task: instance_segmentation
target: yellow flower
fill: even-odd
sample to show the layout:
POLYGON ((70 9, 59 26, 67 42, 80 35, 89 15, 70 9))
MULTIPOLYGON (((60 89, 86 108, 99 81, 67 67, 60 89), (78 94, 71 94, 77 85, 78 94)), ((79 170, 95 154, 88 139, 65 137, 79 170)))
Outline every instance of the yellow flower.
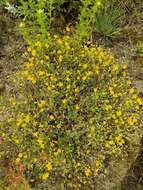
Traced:
POLYGON ((70 78, 68 77, 66 77, 66 81, 69 82, 70 80, 70 78))
POLYGON ((36 51, 33 49, 31 52, 32 56, 35 57, 36 55, 36 51))
POLYGON ((38 107, 41 108, 45 106, 46 105, 46 101, 45 100, 41 100, 39 104, 38 102, 38 107))
POLYGON ((96 175, 97 175, 99 170, 101 166, 101 162, 100 161, 96 161, 95 168, 95 172, 94 170, 95 174, 96 175))
POLYGON ((91 172, 90 168, 86 168, 85 173, 85 174, 88 178, 91 174, 91 172))
POLYGON ((133 94, 132 97, 133 99, 137 99, 139 97, 135 94, 133 94))
POLYGON ((45 60, 49 60, 51 58, 49 56, 45 56, 45 60))
POLYGON ((67 84, 67 89, 70 89, 71 87, 70 83, 68 86, 67 84))
POLYGON ((89 66, 87 64, 83 64, 83 68, 85 69, 89 66))
POLYGON ((119 69, 119 65, 117 64, 116 63, 113 67, 113 71, 118 71, 119 69))
POLYGON ((49 172, 47 172, 43 174, 42 177, 43 180, 47 180, 49 176, 49 172))
POLYGON ((70 29, 67 25, 66 30, 68 32, 70 32, 70 29))
POLYGON ((49 170, 47 171, 50 171, 52 170, 52 166, 51 162, 49 162, 46 164, 46 168, 49 170))
POLYGON ((111 95, 114 95, 113 87, 109 87, 109 91, 111 95))
POLYGON ((44 71, 40 71, 38 72, 39 76, 44 76, 45 74, 45 72, 44 71))
MULTIPOLYGON (((26 66, 27 69, 29 69, 33 67, 35 65, 32 63, 28 63, 26 66)), ((27 72, 28 74, 28 71, 27 72)))
POLYGON ((78 161, 77 166, 78 167, 82 166, 81 165, 78 161))
POLYGON ((54 116, 52 115, 51 114, 49 118, 51 119, 49 120, 54 120, 54 116))
POLYGON ((63 43, 61 39, 58 39, 57 42, 59 45, 62 45, 63 43))
POLYGON ((20 116, 17 120, 17 126, 20 126, 23 122, 23 120, 20 116))
POLYGON ((36 78, 31 75, 28 75, 27 77, 29 81, 31 81, 34 85, 36 82, 36 78))
POLYGON ((113 83, 113 87, 116 88, 117 86, 117 84, 113 83))
POLYGON ((137 121, 137 119, 135 119, 135 118, 131 116, 132 117, 127 118, 129 119, 127 120, 129 125, 133 126, 137 121))
POLYGON ((106 105, 105 108, 106 111, 112 110, 112 106, 110 105, 106 105))
POLYGON ((116 124, 119 123, 119 120, 115 119, 114 121, 116 124))
POLYGON ((114 155, 117 151, 117 148, 115 147, 116 146, 112 147, 112 152, 114 155))
POLYGON ((137 105, 135 105, 135 109, 138 110, 139 110, 139 106, 137 105))
POLYGON ((136 100, 139 105, 143 105, 143 100, 141 98, 137 98, 136 100))
POLYGON ((59 57, 59 62, 62 62, 63 58, 63 56, 61 54, 59 57))
POLYGON ((59 82, 58 86, 61 87, 63 86, 63 83, 61 82, 59 82))
POLYGON ((62 52, 63 51, 59 50, 58 49, 57 54, 62 54, 62 52))
POLYGON ((49 86, 46 88, 50 91, 53 89, 51 88, 53 87, 49 86))
POLYGON ((96 71, 95 71, 98 76, 100 72, 98 67, 97 69, 96 67, 96 71))
POLYGON ((120 139, 120 141, 118 141, 118 144, 121 146, 125 143, 123 139, 120 139))
POLYGON ((115 138, 117 145, 122 146, 124 143, 124 141, 122 137, 122 134, 118 135, 120 136, 115 137, 115 138))
POLYGON ((105 147, 108 148, 114 145, 114 142, 111 140, 110 140, 105 143, 105 147))
POLYGON ((25 118, 25 122, 28 123, 29 123, 31 119, 30 115, 27 115, 25 118))
POLYGON ((14 107, 16 104, 16 100, 13 98, 12 99, 11 97, 10 102, 14 107))
POLYGON ((58 37, 58 35, 54 35, 54 38, 57 39, 58 37))
POLYGON ((87 76, 86 75, 82 77, 83 82, 84 81, 87 80, 87 76))
POLYGON ((25 25, 22 21, 19 25, 20 28, 24 27, 25 25))
POLYGON ((78 93, 79 92, 79 88, 77 88, 79 87, 75 88, 75 93, 78 93))
POLYGON ((23 55, 25 56, 28 56, 28 53, 26 52, 25 51, 23 55))
POLYGON ((38 41, 38 43, 37 41, 35 45, 40 48, 42 45, 40 41, 38 41))
POLYGON ((131 85, 132 81, 131 83, 131 80, 127 80, 127 84, 130 85, 131 85))
POLYGON ((22 152, 21 154, 20 152, 18 155, 19 158, 22 158, 23 156, 22 152))
POLYGON ((32 51, 31 47, 28 47, 27 51, 30 52, 32 51))
POLYGON ((39 113, 42 113, 44 110, 42 107, 39 111, 39 113))
POLYGON ((65 47, 68 51, 70 48, 70 47, 68 43, 66 41, 65 43, 65 47))
POLYGON ((24 155, 23 158, 26 159, 27 157, 27 155, 24 155))
POLYGON ((44 62, 43 58, 41 61, 40 59, 40 63, 43 64, 44 62))
POLYGON ((117 117, 118 116, 121 116, 122 114, 122 112, 120 110, 116 112, 117 117))
POLYGON ((18 163, 22 160, 19 158, 20 157, 16 158, 15 162, 16 160, 16 163, 18 163))
POLYGON ((23 72, 23 76, 27 76, 28 75, 28 71, 26 70, 24 71, 23 72))
POLYGON ((128 65, 126 64, 124 64, 123 67, 123 69, 127 69, 128 65))
POLYGON ((100 164, 101 164, 100 161, 96 161, 96 168, 99 168, 100 164))
POLYGON ((34 132, 32 133, 34 137, 38 137, 38 133, 36 132, 34 132))
POLYGON ((128 107, 132 105, 133 103, 134 102, 130 99, 128 99, 125 101, 125 105, 128 107))
POLYGON ((99 1, 97 1, 97 6, 100 7, 101 6, 101 2, 99 1))
POLYGON ((93 74, 93 72, 92 71, 88 71, 87 74, 88 76, 92 76, 93 74))
POLYGON ((67 102, 66 98, 65 100, 64 98, 62 101, 63 104, 66 104, 67 102))
POLYGON ((80 108, 78 104, 75 106, 76 111, 77 110, 81 109, 80 108))
POLYGON ((14 141, 17 145, 18 144, 20 143, 18 139, 14 139, 14 141))
POLYGON ((42 149, 44 148, 44 144, 42 139, 37 139, 37 141, 42 149))
POLYGON ((59 129, 62 127, 59 123, 57 126, 58 130, 59 129))

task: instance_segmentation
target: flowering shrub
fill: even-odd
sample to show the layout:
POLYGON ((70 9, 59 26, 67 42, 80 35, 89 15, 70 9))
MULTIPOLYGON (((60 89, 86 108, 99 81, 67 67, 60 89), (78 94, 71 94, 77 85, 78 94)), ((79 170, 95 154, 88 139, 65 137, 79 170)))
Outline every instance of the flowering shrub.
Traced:
POLYGON ((28 47, 24 54, 25 60, 21 70, 17 74, 16 84, 18 83, 21 94, 19 97, 11 97, 9 101, 11 112, 5 122, 1 123, 0 135, 3 140, 3 144, 8 143, 12 144, 16 148, 11 152, 11 156, 8 155, 8 147, 1 152, 1 159, 6 155, 12 159, 13 164, 18 165, 23 164, 25 167, 25 175, 30 182, 34 181, 38 190, 41 188, 36 184, 44 185, 48 190, 52 186, 56 187, 57 184, 62 189, 89 189, 94 185, 99 174, 104 173, 105 169, 105 165, 108 165, 107 160, 111 161, 114 157, 121 156, 127 149, 128 143, 134 133, 137 132, 142 123, 141 118, 140 106, 142 106, 143 102, 136 94, 135 89, 131 86, 131 81, 127 79, 125 70, 127 65, 119 65, 110 52, 106 52, 103 48, 94 46, 89 44, 83 46, 69 36, 57 37, 48 35, 49 40, 43 46, 38 40, 33 47, 28 47))

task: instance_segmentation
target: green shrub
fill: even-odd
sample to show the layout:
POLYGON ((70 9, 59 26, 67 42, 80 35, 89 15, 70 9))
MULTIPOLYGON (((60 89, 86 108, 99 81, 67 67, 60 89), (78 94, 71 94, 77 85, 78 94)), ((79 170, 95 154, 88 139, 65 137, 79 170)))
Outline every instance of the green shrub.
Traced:
POLYGON ((100 47, 90 45, 84 46, 68 36, 61 38, 57 36, 52 37, 49 33, 48 39, 43 48, 39 38, 32 48, 30 46, 24 54, 25 62, 14 80, 15 84, 19 90, 19 96, 16 95, 9 98, 7 105, 9 108, 9 115, 6 119, 0 126, 0 134, 4 148, 0 153, 0 159, 5 159, 5 157, 9 160, 16 166, 23 164, 25 167, 25 175, 29 182, 38 190, 43 188, 50 189, 53 187, 61 189, 90 189, 95 185, 99 175, 105 172, 106 167, 112 159, 123 156, 127 151, 130 140, 134 134, 139 132, 139 129, 142 124, 142 118, 140 108, 143 104, 142 100, 136 95, 135 90, 131 85, 131 81, 126 79, 126 65, 120 66, 116 61, 110 52, 107 52, 100 47), (7 144, 14 146, 13 151, 9 151, 9 146, 4 146, 7 144))
POLYGON ((47 32, 52 31, 58 31, 62 29, 60 28, 66 25, 73 20, 73 17, 78 15, 79 9, 80 1, 76 0, 69 0, 71 1, 65 0, 46 0, 48 1, 42 0, 43 1, 35 0, 20 0, 12 2, 7 0, 7 2, 5 6, 5 8, 16 15, 21 17, 22 19, 23 17, 23 24, 21 21, 20 26, 20 30, 25 39, 29 44, 30 39, 33 39, 33 35, 36 34, 40 34, 42 40, 44 41, 45 38, 47 38, 47 32))
POLYGON ((85 40, 90 39, 95 23, 96 19, 96 15, 99 9, 103 8, 105 0, 99 0, 95 1, 91 0, 79 0, 81 1, 76 0, 72 1, 62 0, 63 1, 55 0, 40 1, 38 0, 19 0, 18 2, 10 3, 7 4, 7 9, 13 13, 17 15, 22 16, 24 19, 24 23, 26 24, 20 24, 20 29, 25 39, 25 40, 29 42, 33 37, 35 32, 36 33, 40 34, 43 41, 47 36, 47 32, 52 31, 56 29, 58 32, 61 28, 61 26, 69 24, 70 22, 78 20, 78 22, 76 28, 76 32, 78 36, 78 38, 84 39, 85 40), (58 26, 58 30, 56 26, 58 26))

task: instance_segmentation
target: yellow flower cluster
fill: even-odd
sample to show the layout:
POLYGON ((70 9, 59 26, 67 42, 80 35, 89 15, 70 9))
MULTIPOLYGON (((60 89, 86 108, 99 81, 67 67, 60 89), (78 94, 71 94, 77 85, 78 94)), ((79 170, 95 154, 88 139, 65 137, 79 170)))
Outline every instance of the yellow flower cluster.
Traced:
POLYGON ((68 36, 64 36, 60 38, 57 36, 50 36, 48 41, 43 47, 38 40, 33 47, 29 47, 24 55, 26 59, 21 71, 18 72, 19 89, 23 96, 18 104, 11 100, 12 107, 14 107, 14 113, 3 128, 3 132, 18 148, 19 152, 15 158, 16 162, 22 161, 26 164, 27 170, 34 168, 37 172, 36 177, 42 180, 47 180, 64 179, 64 183, 81 184, 87 185, 94 176, 98 176, 101 170, 104 171, 104 160, 108 157, 117 156, 123 153, 128 143, 126 143, 137 128, 138 130, 142 123, 141 110, 143 102, 136 94, 136 90, 132 86, 131 82, 126 77, 125 71, 126 65, 121 66, 117 63, 112 54, 100 47, 94 46, 84 46, 68 36), (8 126, 10 130, 7 130, 8 126))

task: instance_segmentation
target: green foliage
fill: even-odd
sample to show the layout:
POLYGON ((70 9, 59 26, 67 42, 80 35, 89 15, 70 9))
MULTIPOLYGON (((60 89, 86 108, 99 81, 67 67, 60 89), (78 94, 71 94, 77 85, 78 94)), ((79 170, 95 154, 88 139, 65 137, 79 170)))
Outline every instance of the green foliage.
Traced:
MULTIPOLYGON (((21 26, 21 30, 26 39, 28 39, 32 38, 33 34, 34 33, 38 33, 42 34, 42 38, 44 39, 48 36, 46 36, 47 32, 48 32, 54 29, 56 29, 52 27, 54 26, 61 21, 58 21, 64 19, 69 16, 70 18, 70 13, 73 11, 76 17, 78 17, 74 20, 80 20, 79 21, 76 32, 78 36, 78 38, 85 39, 89 39, 91 36, 95 22, 96 18, 96 14, 100 8, 102 8, 105 0, 96 0, 98 1, 88 0, 84 1, 84 0, 79 1, 75 0, 73 1, 61 0, 63 1, 55 0, 40 1, 38 0, 18 0, 17 5, 13 4, 8 4, 8 9, 18 15, 23 15, 26 22, 27 24, 22 28, 21 26), (25 35, 26 32, 26 37, 25 35)), ((69 19, 67 19, 68 21, 69 23, 69 19)))
POLYGON ((0 3, 0 5, 3 5, 5 2, 5 0, 1 0, 0 3))
POLYGON ((33 34, 40 34, 40 35, 42 39, 40 40, 44 40, 47 36, 46 33, 52 30, 55 30, 54 26, 61 21, 65 19, 64 16, 67 17, 69 14, 69 18, 70 16, 71 11, 75 10, 77 13, 79 7, 80 1, 75 0, 73 1, 61 0, 63 1, 55 0, 46 0, 48 1, 42 0, 43 1, 35 0, 21 0, 12 2, 14 3, 7 2, 5 7, 11 12, 18 16, 22 16, 23 17, 24 25, 22 22, 20 25, 20 30, 24 36, 25 40, 29 42, 30 39, 33 38, 33 34))
POLYGON ((104 5, 105 0, 99 0, 95 1, 89 0, 81 0, 82 4, 80 12, 78 19, 79 19, 79 22, 77 26, 77 30, 76 32, 78 36, 79 39, 79 37, 83 40, 89 40, 91 37, 93 30, 94 25, 96 21, 96 15, 97 13, 104 5))
MULTIPOLYGON (((51 189, 51 186, 67 189, 91 189, 95 184, 100 174, 105 172, 106 167, 109 163, 107 161, 119 156, 124 156, 128 148, 128 144, 134 134, 139 132, 139 129, 142 124, 142 116, 139 108, 143 105, 142 100, 137 96, 134 88, 132 88, 131 81, 127 80, 125 71, 126 65, 120 66, 116 61, 110 52, 107 52, 100 47, 90 45, 89 47, 81 45, 79 42, 68 36, 59 37, 48 34, 48 39, 43 46, 38 38, 35 42, 34 46, 28 48, 24 54, 25 62, 14 80, 15 84, 19 89, 20 97, 15 96, 8 99, 7 107, 10 109, 9 114, 5 121, 0 124, 0 135, 3 140, 3 147, 7 143, 11 144, 15 147, 8 158, 14 165, 18 166, 22 164, 25 166, 25 174, 28 181, 36 184, 36 190, 44 188, 51 189)), ((7 146, 0 154, 2 159, 9 151, 7 146)))
POLYGON ((18 12, 23 14, 26 21, 25 23, 20 23, 20 30, 22 33, 26 41, 30 42, 33 38, 33 35, 36 33, 40 35, 41 37, 41 41, 45 41, 44 40, 47 36, 47 32, 49 31, 51 27, 52 17, 52 12, 54 8, 53 3, 53 1, 36 1, 30 0, 26 1, 24 0, 20 0, 20 4, 21 3, 18 8, 18 12), (49 7, 48 8, 47 12, 45 12, 45 7, 49 7))
POLYGON ((96 17, 96 22, 95 26, 96 28, 96 32, 97 32, 101 35, 105 36, 106 37, 114 38, 119 36, 121 31, 120 23, 121 19, 122 14, 123 16, 123 11, 119 10, 121 9, 117 9, 114 7, 103 8, 100 12, 99 11, 96 17))

